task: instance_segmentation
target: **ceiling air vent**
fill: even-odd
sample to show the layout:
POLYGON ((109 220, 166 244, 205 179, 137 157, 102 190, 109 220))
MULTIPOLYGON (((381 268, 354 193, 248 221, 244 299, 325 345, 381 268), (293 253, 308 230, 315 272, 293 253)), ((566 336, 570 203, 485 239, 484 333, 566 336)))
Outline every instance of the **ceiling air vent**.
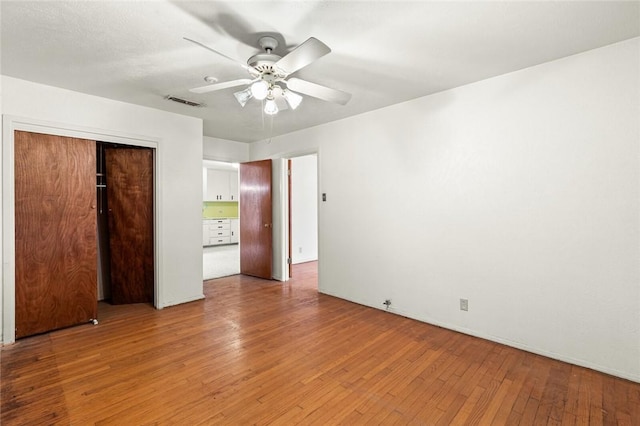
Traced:
POLYGON ((203 106, 203 104, 179 98, 174 96, 168 95, 165 99, 175 102, 183 104, 188 106, 199 107, 203 106))

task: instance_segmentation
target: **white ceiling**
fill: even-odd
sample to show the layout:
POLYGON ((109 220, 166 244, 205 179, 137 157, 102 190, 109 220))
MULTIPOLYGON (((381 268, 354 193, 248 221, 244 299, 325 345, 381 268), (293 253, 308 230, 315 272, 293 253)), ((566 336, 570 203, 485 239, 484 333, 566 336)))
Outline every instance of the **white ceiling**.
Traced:
POLYGON ((1 1, 1 74, 204 119, 205 136, 250 142, 329 122, 620 41, 640 35, 640 2, 548 1, 467 1, 251 1, 1 1), (328 45, 332 52, 293 75, 354 94, 346 107, 307 97, 296 111, 282 111, 271 120, 263 116, 259 101, 252 100, 243 109, 233 97, 234 88, 200 95, 192 94, 187 89, 207 84, 202 78, 212 75, 222 81, 248 77, 245 71, 233 62, 186 41, 182 37, 195 39, 243 62, 258 51, 257 40, 262 32, 274 34, 283 44, 275 52, 282 55, 313 35, 328 45), (207 107, 194 108, 166 101, 167 94, 203 103, 207 107))

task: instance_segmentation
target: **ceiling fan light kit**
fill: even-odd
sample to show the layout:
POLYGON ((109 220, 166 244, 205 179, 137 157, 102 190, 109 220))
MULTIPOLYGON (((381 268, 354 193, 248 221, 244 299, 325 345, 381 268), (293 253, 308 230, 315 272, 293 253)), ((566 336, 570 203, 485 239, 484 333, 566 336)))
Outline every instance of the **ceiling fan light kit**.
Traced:
POLYGON ((234 95, 242 107, 244 107, 249 100, 253 97, 252 95, 251 86, 250 86, 245 89, 241 91, 235 92, 234 95))
POLYGON ((271 88, 269 84, 264 80, 260 80, 253 83, 250 87, 252 96, 258 100, 264 100, 270 92, 271 88))
POLYGON ((330 52, 330 48, 314 37, 310 38, 283 57, 272 53, 278 47, 278 42, 274 37, 264 36, 259 39, 258 43, 264 52, 256 54, 249 58, 246 65, 240 63, 234 59, 203 44, 185 37, 185 40, 189 41, 239 64, 248 71, 252 79, 241 79, 213 84, 189 90, 195 93, 205 93, 248 84, 245 89, 235 92, 234 96, 243 108, 252 97, 261 101, 266 100, 264 104, 264 113, 270 115, 276 115, 280 110, 289 108, 295 110, 301 103, 303 98, 300 93, 323 100, 344 105, 350 100, 351 94, 296 78, 288 79, 290 75, 330 52))
POLYGON ((273 115, 277 114, 279 110, 275 101, 272 96, 266 100, 264 108, 264 112, 269 115, 273 115))
POLYGON ((283 96, 287 102, 287 103, 292 110, 294 110, 299 106, 302 101, 302 97, 298 94, 287 89, 286 88, 283 92, 283 96))

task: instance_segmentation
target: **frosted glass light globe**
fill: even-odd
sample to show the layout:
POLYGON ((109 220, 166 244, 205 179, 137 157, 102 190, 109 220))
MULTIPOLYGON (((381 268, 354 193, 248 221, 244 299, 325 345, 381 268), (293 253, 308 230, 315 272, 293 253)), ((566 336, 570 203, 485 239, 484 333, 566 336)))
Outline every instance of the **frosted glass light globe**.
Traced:
POLYGON ((269 115, 273 115, 277 114, 278 110, 277 104, 273 98, 268 98, 265 104, 264 111, 264 112, 269 115))
POLYGON ((251 85, 251 90, 253 97, 259 100, 262 100, 266 98, 268 94, 269 89, 269 85, 266 81, 262 80, 256 82, 251 85))

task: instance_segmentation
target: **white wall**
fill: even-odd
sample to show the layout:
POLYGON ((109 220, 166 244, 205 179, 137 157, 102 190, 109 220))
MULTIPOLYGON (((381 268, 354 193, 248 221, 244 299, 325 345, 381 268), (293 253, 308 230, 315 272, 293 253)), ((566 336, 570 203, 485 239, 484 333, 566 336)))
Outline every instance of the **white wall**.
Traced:
POLYGON ((317 224, 318 199, 317 188, 317 155, 308 155, 291 159, 292 165, 291 178, 292 184, 291 193, 291 214, 292 264, 317 260, 318 255, 317 224))
POLYGON ((287 252, 288 246, 288 192, 287 165, 285 159, 273 159, 272 162, 272 278, 279 281, 288 281, 289 275, 287 260, 288 256, 287 252))
POLYGON ((203 139, 203 157, 204 159, 221 161, 234 163, 249 162, 249 144, 245 143, 205 136, 203 139))
MULTIPOLYGON (((94 136, 99 140, 132 142, 156 147, 157 162, 156 179, 156 255, 157 280, 161 292, 157 295, 159 308, 203 298, 202 275, 201 220, 203 143, 202 138, 202 120, 60 89, 2 76, 3 145, 3 231, 5 249, 13 244, 13 229, 7 229, 7 223, 12 224, 13 208, 11 195, 7 189, 13 187, 11 167, 12 159, 6 153, 11 150, 13 137, 11 126, 22 126, 25 121, 55 132, 94 136)), ((12 258, 5 252, 2 260, 3 272, 2 293, 12 295, 14 282, 12 258)), ((2 316, 13 322, 13 313, 5 309, 2 316)), ((5 321, 2 328, 6 331, 12 327, 5 321)), ((10 337, 8 331, 4 337, 10 337)), ((7 305, 6 297, 3 304, 7 305)))
POLYGON ((320 192, 327 192, 328 202, 320 202, 319 291, 382 309, 384 299, 391 298, 394 312, 640 382, 640 163, 640 38, 620 43, 340 121, 252 144, 252 159, 280 156, 292 150, 319 150, 320 192), (469 312, 459 311, 459 298, 469 298, 469 312))
MULTIPOLYGON (((0 342, 3 342, 3 313, 4 295, 3 286, 5 272, 4 271, 4 258, 3 251, 0 249, 0 342)), ((0 118, 4 115, 3 85, 3 80, 0 73, 0 118)), ((0 207, 0 243, 4 240, 4 233, 3 228, 1 225, 4 218, 4 213, 0 207)), ((0 180, 2 175, 2 149, 0 149, 0 180)), ((0 183, 0 199, 3 199, 4 195, 3 190, 3 185, 0 183)), ((2 132, 0 128, 0 145, 5 145, 2 141, 2 132)), ((0 53, 0 71, 1 73, 1 59, 2 55, 0 53)), ((1 8, 0 6, 0 16, 1 14, 1 8)))

